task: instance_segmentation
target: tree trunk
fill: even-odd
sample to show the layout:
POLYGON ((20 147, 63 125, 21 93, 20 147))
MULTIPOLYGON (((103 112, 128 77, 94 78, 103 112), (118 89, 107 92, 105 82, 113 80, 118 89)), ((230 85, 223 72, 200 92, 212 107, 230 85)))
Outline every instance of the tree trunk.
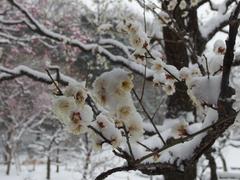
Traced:
POLYGON ((6 175, 9 175, 10 174, 12 159, 13 154, 13 150, 10 141, 11 143, 11 140, 13 132, 11 129, 9 132, 8 130, 7 136, 5 148, 5 152, 6 154, 5 159, 7 167, 6 171, 6 175))
POLYGON ((12 159, 12 150, 9 146, 8 144, 6 148, 8 155, 7 160, 7 164, 6 175, 9 175, 10 174, 12 159))
POLYGON ((46 175, 47 180, 50 180, 51 166, 51 160, 49 155, 47 158, 47 177, 46 175))
POLYGON ((210 180, 218 180, 217 171, 217 166, 215 160, 216 159, 212 156, 211 152, 212 154, 212 148, 205 153, 206 158, 209 162, 209 167, 211 171, 211 176, 210 180))
POLYGON ((89 141, 88 136, 89 135, 85 134, 85 140, 84 138, 85 142, 85 147, 87 152, 86 154, 85 165, 84 165, 82 178, 83 180, 87 180, 88 179, 87 176, 89 172, 88 173, 89 166, 91 162, 92 149, 89 145, 89 141))
MULTIPOLYGON (((173 12, 173 17, 175 20, 180 32, 174 31, 167 26, 163 28, 164 47, 167 63, 175 66, 179 71, 183 67, 188 67, 189 62, 196 63, 197 61, 197 55, 201 54, 205 47, 206 41, 205 43, 199 31, 198 25, 198 21, 196 9, 191 10, 189 13, 189 19, 184 19, 182 16, 182 11, 177 7, 173 12), (193 52, 191 56, 189 56, 188 48, 184 39, 183 40, 183 36, 185 33, 189 34, 193 43, 197 45, 196 47, 192 47, 193 52), (183 32, 182 30, 186 30, 187 32, 183 32)), ((178 117, 180 113, 189 112, 193 112, 194 114, 195 109, 187 93, 187 92, 183 90, 187 88, 184 82, 175 83, 176 87, 176 91, 173 95, 168 97, 167 102, 167 109, 166 118, 174 118, 178 117)), ((184 174, 172 173, 168 175, 164 176, 166 180, 195 180, 197 173, 196 166, 196 162, 190 166, 185 167, 185 171, 184 174)), ((163 9, 167 9, 166 4, 163 3, 163 9)))
MULTIPOLYGON (((171 29, 167 26, 163 28, 163 32, 164 42, 165 46, 164 47, 167 63, 175 66, 175 67, 180 70, 183 66, 187 67, 189 63, 189 59, 186 46, 184 42, 183 42, 181 38, 182 38, 181 34, 177 33, 171 29)), ((176 118, 178 115, 180 111, 192 111, 193 109, 192 103, 187 93, 181 90, 185 88, 185 84, 183 82, 179 82, 175 84, 176 86, 176 93, 171 96, 169 96, 167 102, 168 110, 166 114, 167 119, 168 118, 176 118)), ((181 16, 181 11, 177 8, 174 13, 174 17, 180 29, 185 29, 184 20, 181 16)), ((163 8, 164 10, 164 5, 163 8)))
POLYGON ((56 172, 59 173, 59 162, 60 164, 59 155, 60 151, 58 147, 57 151, 56 164, 56 172))

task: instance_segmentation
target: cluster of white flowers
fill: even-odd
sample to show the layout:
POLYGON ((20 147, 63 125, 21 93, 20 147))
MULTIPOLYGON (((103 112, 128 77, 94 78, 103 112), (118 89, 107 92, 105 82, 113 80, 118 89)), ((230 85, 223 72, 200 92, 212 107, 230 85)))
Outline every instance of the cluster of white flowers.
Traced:
POLYGON ((189 67, 184 67, 180 69, 179 74, 179 79, 183 81, 185 81, 187 88, 188 88, 187 93, 195 106, 198 108, 201 108, 201 104, 199 100, 196 97, 193 92, 193 79, 197 77, 200 77, 201 75, 201 73, 197 65, 192 65, 189 67))
POLYGON ((118 25, 118 29, 121 31, 125 32, 129 35, 129 39, 130 43, 135 49, 134 53, 133 54, 133 59, 136 60, 137 63, 145 64, 145 52, 149 45, 149 39, 147 35, 144 31, 141 24, 135 20, 128 18, 129 19, 125 19, 120 23, 118 25))
MULTIPOLYGON (((122 142, 122 136, 120 130, 115 127, 115 125, 108 117, 101 113, 96 117, 96 121, 93 122, 93 127, 95 127, 106 139, 110 141, 111 145, 115 148, 120 146, 122 142)), ((99 150, 102 148, 102 144, 106 141, 103 138, 94 132, 93 133, 92 131, 91 136, 93 140, 94 141, 93 146, 95 150, 99 150)))
POLYGON ((161 85, 163 90, 167 95, 171 95, 175 93, 175 87, 174 83, 176 82, 179 77, 179 71, 174 66, 165 64, 160 58, 155 59, 157 60, 152 61, 152 65, 151 68, 154 72, 153 78, 153 82, 155 86, 161 85))
POLYGON ((85 101, 87 97, 87 92, 83 85, 81 84, 77 84, 73 85, 69 85, 66 89, 65 88, 64 95, 60 96, 56 96, 53 101, 53 110, 56 115, 59 119, 66 127, 68 131, 76 135, 84 133, 87 131, 88 127, 93 119, 93 113, 91 107, 86 104, 85 101))
POLYGON ((137 111, 134 105, 130 92, 133 87, 133 75, 127 72, 122 69, 115 69, 111 71, 103 73, 100 77, 98 77, 94 83, 94 93, 98 102, 107 109, 113 118, 116 126, 119 128, 125 126, 132 140, 137 140, 143 133, 142 117, 140 115, 137 111))

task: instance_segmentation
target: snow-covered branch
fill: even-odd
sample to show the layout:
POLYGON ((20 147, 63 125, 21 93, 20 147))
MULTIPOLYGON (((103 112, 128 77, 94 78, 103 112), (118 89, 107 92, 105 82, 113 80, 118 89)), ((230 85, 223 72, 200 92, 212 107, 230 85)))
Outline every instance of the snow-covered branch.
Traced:
MULTIPOLYGON (((34 32, 38 34, 49 38, 58 41, 63 42, 68 45, 70 45, 74 47, 77 47, 84 51, 90 51, 98 53, 108 58, 111 62, 115 63, 120 64, 139 74, 144 75, 145 73, 145 69, 143 65, 138 64, 130 59, 129 58, 129 54, 127 48, 121 43, 114 40, 113 41, 101 39, 99 43, 88 43, 86 44, 76 39, 72 39, 66 36, 52 31, 36 20, 28 11, 28 10, 14 0, 8 0, 11 4, 20 10, 29 20, 35 27, 36 25, 36 30, 32 29, 34 32), (110 43, 118 47, 124 51, 128 57, 126 58, 122 56, 116 55, 115 55, 108 50, 108 49, 103 47, 103 45, 108 44, 110 43)), ((147 69, 146 74, 146 78, 151 79, 153 74, 152 70, 147 69)))
MULTIPOLYGON (((27 76, 32 79, 38 81, 50 84, 52 83, 52 81, 48 75, 44 72, 39 71, 35 70, 23 65, 21 65, 11 69, 7 68, 2 66, 0 66, 0 81, 13 79, 22 76, 27 76)), ((70 77, 62 74, 60 72, 59 77, 58 74, 56 73, 51 76, 60 83, 64 85, 68 85, 66 84, 77 82, 77 81, 70 77), (58 77, 60 78, 58 80, 57 77, 58 77)))

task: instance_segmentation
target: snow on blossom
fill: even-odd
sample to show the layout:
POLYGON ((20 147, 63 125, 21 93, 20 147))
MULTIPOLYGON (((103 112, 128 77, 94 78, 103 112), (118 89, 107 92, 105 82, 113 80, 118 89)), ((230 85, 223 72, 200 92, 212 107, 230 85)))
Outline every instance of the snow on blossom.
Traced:
POLYGON ((86 105, 85 105, 81 108, 77 108, 76 110, 72 111, 70 115, 70 119, 69 123, 66 123, 67 130, 71 133, 78 135, 87 132, 88 128, 88 127, 93 119, 93 112, 90 106, 86 105))
POLYGON ((206 116, 204 120, 204 122, 202 128, 208 127, 209 126, 216 122, 218 119, 218 112, 215 110, 211 108, 207 108, 206 116))
POLYGON ((87 97, 87 91, 84 87, 84 83, 72 83, 64 90, 64 94, 61 96, 55 96, 53 100, 53 111, 60 121, 64 124, 66 129, 71 133, 77 135, 87 132, 88 128, 88 127, 93 119, 93 112, 91 107, 85 103, 85 101, 87 97))
POLYGON ((186 121, 182 120, 180 120, 179 123, 175 124, 176 125, 172 127, 172 135, 174 138, 178 138, 183 137, 188 135, 188 133, 187 129, 188 123, 186 121))
POLYGON ((189 68, 185 67, 184 67, 180 69, 179 74, 179 79, 181 80, 185 80, 185 81, 190 79, 191 78, 190 73, 190 72, 189 68))
POLYGON ((144 31, 142 26, 137 20, 129 19, 124 19, 123 21, 118 24, 117 29, 119 29, 121 31, 126 32, 129 36, 129 41, 132 46, 135 50, 132 55, 132 59, 134 59, 137 63, 141 64, 145 64, 145 56, 146 48, 148 48, 149 44, 149 39, 147 35, 144 31))
MULTIPOLYGON (((117 147, 121 145, 122 141, 122 136, 120 130, 116 128, 113 122, 106 116, 102 114, 100 114, 96 117, 96 121, 93 123, 96 123, 95 128, 96 126, 98 130, 99 129, 103 136, 110 141, 112 146, 115 147, 117 147)), ((94 138, 95 142, 96 140, 95 144, 99 144, 100 141, 99 138, 94 138)), ((104 140, 102 138, 102 144, 104 140)))
POLYGON ((139 31, 135 33, 130 33, 130 44, 136 49, 142 49, 147 48, 148 44, 149 44, 147 34, 142 31, 139 31))
POLYGON ((144 131, 142 122, 142 118, 140 114, 138 113, 133 113, 129 118, 127 124, 126 123, 128 131, 130 135, 131 140, 135 141, 139 139, 139 138, 143 136, 144 131))
POLYGON ((59 117, 62 122, 65 123, 69 122, 69 119, 67 118, 74 109, 76 109, 76 106, 75 101, 73 97, 59 96, 60 97, 56 97, 53 101, 53 112, 57 115, 55 116, 59 117))
POLYGON ((132 114, 136 111, 136 109, 134 105, 131 105, 131 103, 126 103, 128 104, 121 105, 121 104, 117 106, 116 114, 116 118, 115 122, 118 126, 122 127, 121 126, 124 124, 122 123, 127 124, 127 121, 132 114))
POLYGON ((151 69, 156 72, 159 73, 163 72, 164 70, 165 65, 166 65, 162 60, 158 58, 158 59, 155 60, 151 62, 152 64, 151 69))
POLYGON ((200 77, 196 77, 192 79, 189 85, 191 90, 192 90, 194 96, 202 103, 204 103, 216 105, 217 103, 220 92, 221 81, 222 77, 221 75, 217 75, 215 76, 209 76, 209 78, 206 76, 200 77))
POLYGON ((95 94, 97 99, 101 104, 106 105, 111 105, 116 106, 117 101, 116 100, 116 99, 120 100, 124 98, 126 101, 129 97, 123 97, 129 95, 129 93, 133 87, 134 86, 132 81, 133 77, 132 74, 119 68, 118 68, 108 72, 106 72, 96 79, 93 85, 94 91, 95 94))
POLYGON ((162 11, 158 13, 160 14, 159 15, 160 23, 164 26, 166 26, 169 22, 170 24, 171 18, 170 17, 166 12, 162 11))
POLYGON ((171 65, 166 65, 165 68, 166 74, 166 78, 167 80, 175 82, 177 77, 178 80, 179 78, 179 71, 175 66, 171 65))
POLYGON ((161 84, 166 82, 166 78, 165 73, 154 73, 153 78, 154 87, 155 86, 159 86, 161 84))
POLYGON ((136 139, 141 136, 142 136, 143 132, 142 118, 135 108, 132 97, 130 92, 133 87, 133 81, 132 83, 133 78, 132 74, 131 74, 126 71, 122 69, 115 69, 104 73, 94 81, 94 92, 96 97, 100 102, 104 100, 104 105, 108 110, 110 114, 112 114, 114 120, 117 127, 122 127, 124 124, 130 135, 130 139, 136 139))
POLYGON ((87 96, 87 91, 85 87, 84 88, 83 84, 71 84, 65 89, 64 94, 65 96, 70 97, 72 96, 72 98, 73 96, 76 102, 76 104, 81 105, 83 105, 84 104, 86 99, 88 95, 87 96))
POLYGON ((193 93, 193 92, 190 88, 189 90, 188 88, 187 93, 191 100, 194 106, 198 108, 201 108, 201 103, 196 97, 193 93))
POLYGON ((191 74, 192 77, 197 77, 201 76, 201 73, 199 67, 195 64, 193 65, 192 65, 189 67, 191 74))
POLYGON ((213 51, 217 54, 224 54, 226 50, 226 45, 224 41, 220 39, 216 40, 213 46, 213 51))
POLYGON ((223 60, 224 56, 223 54, 212 54, 212 56, 210 58, 208 63, 209 73, 213 75, 221 73, 223 64, 223 60))

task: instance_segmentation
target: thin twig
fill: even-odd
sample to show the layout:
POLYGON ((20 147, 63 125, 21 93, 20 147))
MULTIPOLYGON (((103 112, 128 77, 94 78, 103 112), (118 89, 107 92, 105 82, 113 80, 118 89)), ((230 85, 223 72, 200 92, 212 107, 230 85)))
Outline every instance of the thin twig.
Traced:
POLYGON ((209 79, 210 71, 209 73, 208 61, 206 56, 205 55, 204 53, 203 56, 205 60, 207 72, 208 79, 209 79))
POLYGON ((196 136, 209 130, 214 128, 215 126, 223 124, 228 120, 234 117, 231 117, 233 116, 229 117, 223 120, 219 121, 218 121, 215 123, 198 131, 183 138, 173 139, 172 141, 161 148, 155 151, 144 156, 138 160, 137 161, 136 163, 139 163, 150 157, 167 149, 178 144, 183 143, 191 139, 196 136))
POLYGON ((149 119, 155 130, 158 135, 165 146, 166 143, 161 135, 154 122, 153 121, 152 117, 151 117, 145 108, 143 104, 140 100, 140 99, 137 94, 134 88, 133 91, 133 92, 140 104, 142 108, 148 119, 149 119))
POLYGON ((134 158, 135 160, 134 156, 130 142, 128 134, 128 132, 124 123, 123 124, 123 128, 125 135, 128 147, 130 153, 134 161, 134 158))
POLYGON ((147 65, 145 65, 144 72, 143 82, 141 94, 140 100, 142 101, 144 94, 146 82, 146 73, 147 65))
POLYGON ((56 82, 53 78, 48 69, 45 69, 48 75, 52 81, 53 85, 54 84, 58 91, 58 94, 56 95, 62 96, 60 95, 64 95, 63 94, 62 90, 61 90, 56 82))

